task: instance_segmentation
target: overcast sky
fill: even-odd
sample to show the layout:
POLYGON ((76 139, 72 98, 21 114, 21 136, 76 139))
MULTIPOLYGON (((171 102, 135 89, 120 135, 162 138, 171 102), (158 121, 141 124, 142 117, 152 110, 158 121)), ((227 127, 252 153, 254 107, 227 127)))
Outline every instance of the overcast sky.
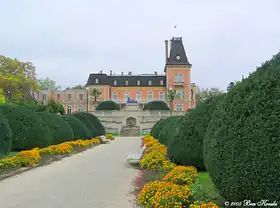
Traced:
POLYGON ((229 82, 237 80, 252 71, 259 65, 280 50, 280 0, 174 0, 170 1, 164 0, 72 0, 0 0, 1 4, 0 15, 1 20, 0 39, 0 54, 25 61, 31 61, 36 65, 38 77, 49 77, 64 87, 80 84, 85 84, 89 74, 97 72, 103 69, 104 73, 112 70, 116 73, 132 71, 134 73, 150 73, 154 71, 163 72, 165 59, 164 54, 164 40, 169 39, 173 36, 182 36, 188 58, 193 66, 191 72, 191 79, 201 87, 215 87, 226 88, 229 82), (173 29, 176 24, 178 29, 173 29))

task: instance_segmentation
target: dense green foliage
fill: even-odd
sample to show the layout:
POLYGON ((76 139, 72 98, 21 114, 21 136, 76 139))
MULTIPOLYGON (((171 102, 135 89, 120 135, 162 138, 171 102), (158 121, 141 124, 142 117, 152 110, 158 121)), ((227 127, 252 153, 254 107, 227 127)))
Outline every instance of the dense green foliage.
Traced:
POLYGON ((220 193, 226 200, 235 201, 240 201, 247 199, 257 202, 263 199, 267 199, 271 202, 280 200, 280 156, 279 152, 280 146, 280 118, 279 120, 280 112, 280 81, 280 54, 276 54, 271 60, 266 62, 247 78, 230 89, 213 114, 204 141, 204 161, 207 169, 213 181, 220 193))
POLYGON ((71 128, 68 123, 67 123, 58 115, 46 112, 38 112, 37 114, 47 125, 51 131, 53 135, 53 140, 52 144, 58 144, 66 141, 70 141, 74 139, 74 134, 71 128))
POLYGON ((82 112, 78 112, 78 113, 71 114, 74 116, 82 122, 88 129, 91 133, 92 138, 96 137, 97 136, 101 136, 97 134, 100 132, 97 131, 97 127, 93 124, 89 118, 89 113, 82 112))
POLYGON ((0 157, 6 155, 11 151, 11 147, 12 143, 11 144, 12 138, 12 132, 9 125, 7 120, 5 119, 3 115, 0 114, 0 157))
POLYGON ((116 102, 112 101, 104 101, 100 103, 96 108, 96 110, 118 110, 120 109, 118 104, 116 102))
POLYGON ((31 149, 37 147, 41 148, 50 145, 52 142, 53 137, 47 125, 39 118, 35 112, 25 107, 13 105, 14 104, 5 104, 0 106, 0 112, 7 118, 8 122, 13 134, 12 141, 12 150, 22 150, 31 149))
POLYGON ((161 119, 152 127, 151 132, 151 136, 155 137, 153 138, 158 138, 161 130, 163 127, 165 123, 165 119, 161 119))
MULTIPOLYGON (((161 144, 163 144, 167 145, 169 139, 173 139, 173 135, 171 138, 168 138, 168 131, 169 132, 171 131, 174 126, 175 128, 175 123, 177 126, 178 119, 182 117, 180 116, 172 116, 167 118, 163 121, 165 121, 162 126, 162 128, 159 134, 157 139, 158 139, 161 144)), ((170 137, 172 135, 170 134, 169 134, 170 137)))
POLYGON ((90 113, 87 113, 87 116, 88 118, 94 126, 97 132, 97 136, 104 135, 106 134, 105 128, 99 119, 99 118, 94 115, 90 113))
POLYGON ((67 122, 72 129, 74 134, 74 139, 90 139, 92 138, 92 134, 90 130, 77 118, 75 116, 69 115, 63 115, 65 116, 61 116, 63 120, 67 122))
POLYGON ((157 100, 156 101, 152 101, 148 103, 144 106, 143 110, 170 110, 170 109, 166 103, 167 102, 157 100))
POLYGON ((186 118, 178 125, 180 129, 179 133, 176 139, 172 139, 169 143, 168 152, 168 157, 172 158, 174 162, 181 165, 185 165, 194 166, 200 169, 205 169, 203 158, 203 140, 206 133, 207 128, 213 112, 216 108, 216 104, 218 99, 222 98, 222 94, 218 96, 213 96, 209 98, 205 101, 197 105, 195 109, 190 110, 185 116, 186 118))

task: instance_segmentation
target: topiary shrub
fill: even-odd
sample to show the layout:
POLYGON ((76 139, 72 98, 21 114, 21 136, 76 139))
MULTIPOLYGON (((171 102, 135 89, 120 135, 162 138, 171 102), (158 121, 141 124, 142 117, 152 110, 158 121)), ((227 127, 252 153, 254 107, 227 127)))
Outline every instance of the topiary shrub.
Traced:
POLYGON ((74 139, 90 139, 92 138, 92 134, 90 130, 77 118, 75 116, 69 115, 65 115, 61 116, 64 121, 67 122, 72 129, 74 134, 74 139))
POLYGON ((73 131, 69 125, 69 124, 64 121, 61 117, 61 116, 51 113, 45 112, 38 112, 37 115, 47 124, 53 135, 53 139, 54 137, 52 144, 57 144, 62 143, 66 141, 70 141, 74 139, 74 135, 73 131))
POLYGON ((197 105, 195 109, 189 111, 187 115, 184 116, 188 117, 180 123, 180 128, 178 137, 174 140, 170 141, 168 149, 168 157, 172 158, 176 164, 190 166, 194 166, 201 170, 205 170, 204 162, 203 157, 203 140, 206 133, 207 128, 213 112, 216 108, 217 101, 222 98, 222 94, 221 96, 215 96, 211 97, 205 101, 197 105), (182 153, 179 152, 182 151, 182 153))
POLYGON ((88 119, 92 122, 96 130, 98 135, 97 136, 105 135, 106 133, 104 125, 103 125, 99 119, 99 118, 94 115, 90 113, 87 113, 87 115, 88 119))
POLYGON ((118 110, 120 109, 118 104, 116 102, 112 101, 104 101, 100 103, 96 108, 96 110, 118 110))
POLYGON ((0 112, 4 115, 8 122, 13 134, 12 141, 12 150, 18 151, 19 150, 26 150, 38 147, 40 148, 45 147, 52 144, 53 136, 50 130, 46 124, 39 118, 35 112, 25 107, 13 105, 14 104, 6 104, 0 106, 0 112))
POLYGON ((151 131, 151 135, 155 138, 157 139, 159 136, 159 134, 165 123, 165 120, 167 119, 161 119, 152 127, 151 131))
POLYGON ((174 119, 171 121, 169 126, 168 127, 169 130, 167 131, 166 136, 167 140, 166 145, 176 138, 178 134, 180 129, 179 126, 180 123, 183 118, 183 116, 174 116, 174 119))
POLYGON ((178 121, 176 120, 182 116, 171 116, 167 118, 166 118, 164 123, 163 124, 163 125, 159 133, 158 138, 157 138, 160 143, 163 144, 167 145, 168 141, 168 135, 167 135, 169 131, 171 131, 173 123, 176 121, 178 121))
POLYGON ((215 185, 219 192, 226 200, 233 201, 251 200, 253 202, 257 202, 263 199, 267 199, 272 204, 274 200, 279 202, 280 198, 280 172, 280 155, 279 151, 280 147, 280 121, 279 117, 280 113, 280 108, 279 104, 280 100, 280 52, 270 60, 266 62, 247 78, 230 90, 214 112, 210 121, 204 141, 204 159, 206 167, 215 185))
POLYGON ((143 110, 170 110, 170 109, 166 103, 167 102, 162 101, 159 101, 155 100, 157 101, 152 101, 148 103, 144 106, 143 110))
POLYGON ((10 153, 12 145, 12 132, 9 125, 7 120, 5 119, 3 115, 0 114, 0 157, 7 155, 9 153, 10 153))
POLYGON ((80 112, 72 114, 74 116, 78 119, 90 130, 92 137, 93 138, 97 136, 99 136, 96 128, 92 122, 91 122, 89 118, 88 113, 83 112, 80 112))

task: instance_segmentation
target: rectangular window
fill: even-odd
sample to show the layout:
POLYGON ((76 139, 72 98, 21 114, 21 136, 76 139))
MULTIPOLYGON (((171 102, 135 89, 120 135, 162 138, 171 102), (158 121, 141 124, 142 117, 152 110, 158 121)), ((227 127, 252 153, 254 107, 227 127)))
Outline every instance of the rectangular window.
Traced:
POLYGON ((128 92, 125 92, 124 95, 124 100, 127 101, 129 97, 129 96, 128 92))
POLYGON ((68 106, 67 109, 67 114, 71 114, 72 113, 72 109, 71 106, 68 106))
POLYGON ((148 99, 149 101, 153 100, 153 93, 152 92, 148 92, 148 99))
POLYGON ((84 107, 85 106, 81 105, 79 107, 79 112, 83 112, 84 111, 84 107))
POLYGON ((72 97, 71 94, 68 94, 68 101, 71 101, 72 97))
POLYGON ((164 92, 160 92, 159 96, 159 100, 165 100, 164 92))
POLYGON ((46 99, 46 94, 43 94, 42 99, 44 102, 46 99))
POLYGON ((163 85, 163 80, 160 80, 160 85, 163 85))
POLYGON ((113 92, 113 100, 117 101, 118 99, 118 93, 117 92, 113 92))
POLYGON ((60 94, 57 94, 57 101, 60 101, 60 94))
POLYGON ((79 100, 82 101, 83 99, 83 94, 79 94, 79 100))
POLYGON ((141 100, 141 92, 136 92, 136 100, 139 101, 141 100))
POLYGON ((183 105, 181 104, 177 104, 176 109, 178 111, 183 111, 184 109, 183 110, 183 105))

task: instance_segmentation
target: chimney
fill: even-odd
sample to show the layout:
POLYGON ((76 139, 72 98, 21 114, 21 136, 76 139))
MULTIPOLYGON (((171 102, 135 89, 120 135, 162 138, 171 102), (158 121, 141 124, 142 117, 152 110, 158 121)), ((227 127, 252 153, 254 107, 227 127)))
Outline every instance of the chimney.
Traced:
POLYGON ((132 72, 128 72, 128 75, 132 75, 132 72))
POLYGON ((165 40, 165 51, 166 65, 168 60, 168 54, 169 53, 168 49, 169 51, 168 46, 168 40, 165 40))
POLYGON ((100 74, 102 74, 102 70, 100 70, 100 74))
POLYGON ((112 70, 110 70, 110 76, 112 76, 112 70))
POLYGON ((158 75, 157 71, 154 71, 154 75, 157 76, 158 75))
POLYGON ((123 72, 121 72, 121 75, 123 75, 123 72))

